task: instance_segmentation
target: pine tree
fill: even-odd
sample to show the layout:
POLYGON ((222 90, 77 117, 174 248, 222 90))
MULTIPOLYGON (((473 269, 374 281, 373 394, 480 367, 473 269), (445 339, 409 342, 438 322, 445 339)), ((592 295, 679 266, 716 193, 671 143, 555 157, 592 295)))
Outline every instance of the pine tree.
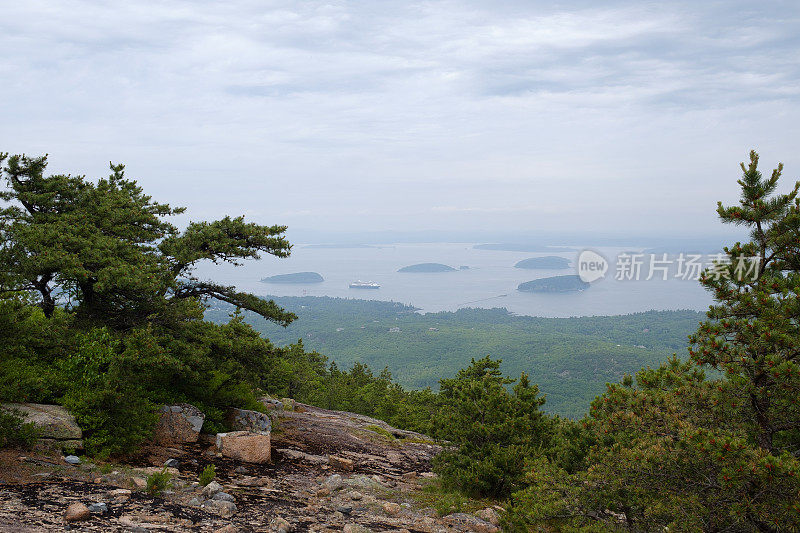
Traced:
POLYGON ((185 209, 154 202, 134 181, 125 179, 123 165, 111 165, 111 176, 93 183, 80 176, 59 175, 45 176, 47 157, 0 154, 0 177, 5 179, 8 189, 0 191, 0 200, 7 203, 0 211, 0 296, 15 293, 35 294, 46 316, 51 318, 58 303, 76 312, 80 318, 121 329, 130 329, 152 321, 166 323, 196 312, 186 300, 218 299, 253 312, 285 326, 296 317, 280 309, 276 304, 219 284, 197 279, 193 274, 194 267, 201 260, 238 264, 242 259, 258 258, 261 252, 285 258, 292 248, 284 238, 285 226, 263 226, 228 217, 212 222, 191 222, 183 232, 164 219, 182 213, 185 209))
POLYGON ((689 352, 696 362, 724 372, 727 378, 725 385, 728 408, 734 410, 750 427, 755 440, 761 448, 773 454, 789 451, 795 454, 800 453, 800 360, 800 216, 799 181, 787 195, 776 192, 782 169, 780 164, 767 179, 758 171, 758 155, 752 151, 749 166, 742 163, 741 198, 738 206, 724 207, 720 203, 717 211, 722 222, 744 226, 750 230, 751 240, 725 249, 724 259, 702 274, 701 283, 714 294, 716 302, 708 311, 708 318, 690 339, 693 345, 689 352))

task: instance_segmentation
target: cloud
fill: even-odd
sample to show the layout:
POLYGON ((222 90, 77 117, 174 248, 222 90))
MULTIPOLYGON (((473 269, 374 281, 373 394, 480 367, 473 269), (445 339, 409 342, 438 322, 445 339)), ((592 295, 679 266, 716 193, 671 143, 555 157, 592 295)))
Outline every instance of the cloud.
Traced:
POLYGON ((108 160, 122 161, 155 197, 187 206, 200 217, 245 212, 267 221, 306 227, 389 228, 397 224, 443 228, 479 227, 536 229, 543 213, 567 227, 584 228, 583 216, 600 216, 607 228, 659 228, 659 222, 677 209, 687 212, 682 228, 712 226, 716 199, 735 200, 736 165, 752 146, 761 149, 764 162, 783 159, 789 171, 800 166, 792 140, 800 135, 800 7, 783 1, 706 3, 688 2, 522 2, 434 1, 418 3, 250 1, 206 2, 133 0, 120 4, 78 0, 54 3, 36 0, 8 5, 0 22, 0 60, 3 150, 50 153, 53 169, 104 176, 108 160))

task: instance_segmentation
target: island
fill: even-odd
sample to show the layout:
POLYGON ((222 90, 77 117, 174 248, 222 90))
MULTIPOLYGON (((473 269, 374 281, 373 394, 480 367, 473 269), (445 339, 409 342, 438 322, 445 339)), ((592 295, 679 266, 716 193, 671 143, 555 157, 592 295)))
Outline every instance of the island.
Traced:
POLYGON ((515 268, 526 269, 549 269, 553 270, 558 269, 566 269, 570 267, 570 260, 556 256, 545 256, 543 257, 536 257, 523 260, 515 264, 515 268))
POLYGON ((584 290, 590 286, 590 284, 581 280, 579 276, 575 275, 564 275, 538 279, 526 282, 519 285, 517 290, 523 292, 531 292, 554 293, 580 291, 584 290))
POLYGON ((533 243, 486 243, 484 244, 477 244, 473 246, 474 249, 481 250, 501 251, 524 252, 530 252, 534 253, 539 252, 549 252, 553 253, 562 252, 569 252, 574 250, 569 248, 544 245, 533 243))
POLYGON ((260 281, 264 283, 289 284, 302 284, 319 283, 324 281, 324 278, 319 274, 315 272, 300 272, 296 273, 275 275, 260 279, 260 281))
POLYGON ((427 273, 450 272, 457 270, 445 264, 435 263, 423 263, 421 264, 411 265, 399 269, 398 272, 409 273, 427 273))

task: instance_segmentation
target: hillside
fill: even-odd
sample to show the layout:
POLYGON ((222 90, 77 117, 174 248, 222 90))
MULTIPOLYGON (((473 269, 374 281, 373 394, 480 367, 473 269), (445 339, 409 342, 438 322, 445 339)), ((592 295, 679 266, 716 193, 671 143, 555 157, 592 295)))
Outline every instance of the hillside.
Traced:
MULTIPOLYGON (((525 370, 547 396, 546 411, 576 418, 586 412, 592 399, 604 391, 606 383, 618 381, 625 373, 634 373, 644 366, 657 364, 673 353, 684 355, 687 335, 695 329, 702 314, 692 311, 656 311, 611 317, 544 318, 513 316, 503 309, 462 309, 457 312, 418 314, 414 308, 399 303, 319 297, 285 297, 275 299, 279 304, 296 313, 300 318, 285 329, 256 320, 247 320, 279 346, 302 340, 307 349, 317 350, 342 366, 348 367, 355 362, 363 362, 377 371, 387 366, 398 383, 411 388, 437 387, 439 379, 450 376, 476 358, 488 355, 503 359, 503 372, 517 376, 525 370)), ((208 311, 208 319, 226 321, 231 308, 220 305, 208 311)))

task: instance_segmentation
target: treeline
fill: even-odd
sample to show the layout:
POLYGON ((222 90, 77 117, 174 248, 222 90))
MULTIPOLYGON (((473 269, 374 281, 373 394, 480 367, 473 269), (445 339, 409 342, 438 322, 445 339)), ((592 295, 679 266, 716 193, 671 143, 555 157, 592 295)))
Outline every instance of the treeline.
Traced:
MULTIPOLYGON (((564 318, 543 318, 512 315, 504 309, 461 309, 456 312, 418 314, 414 308, 397 303, 322 297, 275 297, 275 302, 300 317, 286 328, 274 326, 246 313, 246 321, 277 345, 292 344, 301 339, 307 348, 323 353, 344 368, 359 363, 377 369, 388 368, 399 384, 411 389, 438 388, 440 379, 452 376, 473 360, 489 355, 503 360, 505 371, 515 375, 526 372, 547 397, 546 412, 579 419, 586 414, 593 399, 604 391, 606 383, 619 381, 626 373, 633 373, 644 366, 657 365, 670 353, 684 352, 688 336, 695 330, 703 315, 694 311, 653 311, 620 316, 564 318)), ((216 304, 205 313, 211 321, 225 322, 233 308, 227 304, 216 304)))

